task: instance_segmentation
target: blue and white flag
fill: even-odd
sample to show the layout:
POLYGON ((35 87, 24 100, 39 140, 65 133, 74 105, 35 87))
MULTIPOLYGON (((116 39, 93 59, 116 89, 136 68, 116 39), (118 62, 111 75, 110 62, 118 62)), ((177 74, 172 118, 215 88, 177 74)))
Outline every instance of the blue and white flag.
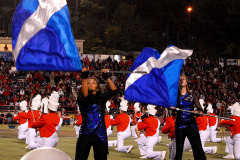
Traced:
POLYGON ((192 54, 193 50, 181 50, 174 46, 170 46, 160 55, 155 49, 151 48, 144 48, 140 55, 136 59, 130 71, 137 72, 146 72, 149 74, 141 74, 133 73, 129 74, 126 83, 125 88, 125 92, 124 97, 126 100, 155 105, 159 105, 163 107, 169 108, 172 106, 176 107, 177 103, 178 89, 178 84, 183 61, 192 54))
POLYGON ((13 52, 16 63, 17 70, 34 70, 57 71, 78 71, 82 70, 82 66, 75 42, 71 29, 69 17, 69 13, 66 0, 22 0, 16 9, 13 19, 12 26, 12 40, 13 52))

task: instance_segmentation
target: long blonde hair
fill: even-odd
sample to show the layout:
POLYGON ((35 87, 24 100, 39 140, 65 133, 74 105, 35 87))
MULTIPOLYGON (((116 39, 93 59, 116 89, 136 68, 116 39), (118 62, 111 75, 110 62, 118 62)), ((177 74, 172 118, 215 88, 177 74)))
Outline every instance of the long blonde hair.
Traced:
MULTIPOLYGON (((187 84, 186 88, 187 92, 190 92, 190 90, 188 86, 188 79, 186 75, 181 74, 180 77, 182 76, 186 78, 187 84)), ((178 95, 180 92, 180 87, 178 87, 178 95)))

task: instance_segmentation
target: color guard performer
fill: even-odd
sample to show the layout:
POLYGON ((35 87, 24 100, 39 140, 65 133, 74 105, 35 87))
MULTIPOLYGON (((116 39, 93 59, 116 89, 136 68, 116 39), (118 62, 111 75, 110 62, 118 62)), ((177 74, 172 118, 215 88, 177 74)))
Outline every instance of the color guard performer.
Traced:
MULTIPOLYGON (((176 147, 175 130, 175 123, 176 117, 172 112, 172 115, 168 117, 165 118, 165 124, 161 130, 162 133, 164 134, 168 134, 168 136, 171 140, 172 141, 168 144, 169 152, 169 159, 173 160, 175 158, 176 154, 176 147)), ((186 136, 184 144, 184 148, 183 151, 189 150, 190 146, 190 143, 187 137, 186 136)), ((169 112, 171 112, 170 110, 169 112)))

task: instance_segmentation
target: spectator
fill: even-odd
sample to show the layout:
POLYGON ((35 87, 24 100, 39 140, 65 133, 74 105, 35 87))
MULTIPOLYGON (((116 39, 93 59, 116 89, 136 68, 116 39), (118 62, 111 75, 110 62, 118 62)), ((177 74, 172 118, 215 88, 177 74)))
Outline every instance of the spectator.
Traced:
POLYGON ((13 123, 12 122, 12 117, 13 117, 11 112, 9 111, 11 110, 9 110, 6 116, 7 118, 8 125, 9 124, 13 123))

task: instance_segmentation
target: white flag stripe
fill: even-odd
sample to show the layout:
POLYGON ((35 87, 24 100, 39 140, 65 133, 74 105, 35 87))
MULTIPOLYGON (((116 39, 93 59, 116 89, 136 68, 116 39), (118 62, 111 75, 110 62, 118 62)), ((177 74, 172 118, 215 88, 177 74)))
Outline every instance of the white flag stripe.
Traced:
MULTIPOLYGON (((158 69, 162 68, 168 64, 172 61, 176 59, 185 59, 191 55, 193 51, 194 50, 182 50, 174 46, 173 46, 164 50, 159 59, 158 60, 153 57, 151 57, 145 62, 134 70, 133 72, 143 71, 147 71, 147 73, 150 73, 153 68, 158 68, 158 69)), ((136 81, 143 76, 145 76, 142 74, 131 74, 127 80, 127 82, 126 80, 125 90, 136 81)))
POLYGON ((67 4, 66 0, 37 0, 39 1, 39 5, 37 9, 24 23, 19 34, 17 42, 13 52, 15 60, 15 62, 21 50, 26 43, 36 34, 40 31, 40 30, 45 28, 48 22, 52 15, 60 10, 67 4))

